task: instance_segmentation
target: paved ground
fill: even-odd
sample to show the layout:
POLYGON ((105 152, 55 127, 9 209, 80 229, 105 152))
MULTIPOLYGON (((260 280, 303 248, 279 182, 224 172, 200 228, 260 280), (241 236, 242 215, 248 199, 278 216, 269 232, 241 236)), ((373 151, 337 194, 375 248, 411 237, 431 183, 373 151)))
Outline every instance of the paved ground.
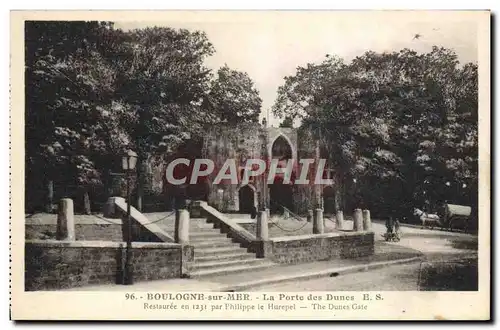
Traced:
POLYGON ((449 290, 464 291, 477 290, 477 267, 473 264, 468 265, 465 261, 461 260, 455 262, 437 263, 415 262, 408 264, 396 265, 373 270, 365 272, 358 272, 335 277, 326 277, 280 284, 263 286, 251 289, 249 291, 273 292, 276 291, 290 292, 299 291, 416 291, 420 290, 429 291, 438 291, 449 290))
POLYGON ((461 233, 455 233, 436 230, 402 227, 403 235, 401 241, 396 243, 385 243, 382 235, 386 227, 381 223, 373 223, 373 228, 378 246, 386 250, 388 254, 397 254, 396 250, 389 252, 397 246, 403 252, 405 248, 420 251, 424 257, 424 262, 416 262, 409 264, 391 266, 366 272, 361 272, 335 277, 329 277, 291 282, 287 283, 263 286, 250 291, 333 291, 351 290, 356 291, 375 290, 379 291, 438 290, 477 290, 477 236, 461 233))
POLYGON ((418 273, 420 266, 420 262, 408 264, 391 266, 386 268, 378 269, 366 272, 361 272, 335 277, 327 277, 302 281, 272 285, 251 289, 248 291, 274 292, 280 291, 284 292, 311 291, 406 291, 414 291, 418 289, 418 273))

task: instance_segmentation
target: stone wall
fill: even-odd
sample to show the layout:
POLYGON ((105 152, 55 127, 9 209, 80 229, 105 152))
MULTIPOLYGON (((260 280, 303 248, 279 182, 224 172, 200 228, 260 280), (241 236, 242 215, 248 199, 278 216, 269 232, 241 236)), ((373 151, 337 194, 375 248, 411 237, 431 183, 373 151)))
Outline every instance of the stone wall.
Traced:
MULTIPOLYGON (((262 150, 262 145, 264 141, 262 137, 262 127, 256 123, 239 124, 237 127, 215 126, 210 130, 206 134, 203 153, 203 157, 211 159, 215 165, 215 170, 209 178, 210 182, 213 182, 218 172, 222 167, 227 159, 235 159, 238 173, 240 173, 239 166, 243 164, 248 159, 263 159, 262 150)), ((224 212, 239 211, 238 191, 240 185, 222 181, 220 184, 214 184, 210 186, 209 201, 210 205, 216 205, 218 209, 224 212), (221 201, 218 195, 219 190, 223 192, 221 201)), ((260 192, 259 182, 257 182, 252 185, 260 192)))
POLYGON ((335 259, 353 258, 365 256, 373 255, 374 251, 374 232, 342 232, 317 235, 310 235, 276 238, 263 243, 264 256, 276 262, 284 264, 293 264, 335 259))
MULTIPOLYGON (((121 276, 121 269, 125 255, 125 247, 124 243, 88 241, 73 242, 55 241, 27 241, 25 245, 25 291, 64 289, 89 285, 106 284, 118 284, 121 276)), ((180 244, 160 243, 133 243, 132 258, 132 266, 135 282, 182 277, 181 265, 183 253, 180 244)), ((183 252, 188 255, 192 253, 188 249, 183 252)))
MULTIPOLYGON (((76 224, 75 227, 76 240, 81 241, 87 240, 88 241, 108 241, 119 242, 123 241, 121 224, 76 224)), ((44 224, 40 225, 34 224, 26 224, 26 239, 55 239, 56 237, 57 226, 54 224, 44 224)))

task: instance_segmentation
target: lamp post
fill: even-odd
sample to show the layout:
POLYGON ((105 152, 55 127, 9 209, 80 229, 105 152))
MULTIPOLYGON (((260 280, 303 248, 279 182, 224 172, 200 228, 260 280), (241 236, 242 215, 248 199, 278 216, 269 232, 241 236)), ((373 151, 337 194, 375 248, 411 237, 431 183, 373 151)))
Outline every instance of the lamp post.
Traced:
POLYGON ((132 171, 135 169, 137 161, 137 154, 129 149, 122 157, 122 168, 125 173, 127 181, 127 204, 126 227, 126 252, 125 267, 123 277, 123 284, 128 285, 133 284, 133 277, 131 269, 131 262, 132 252, 131 248, 132 234, 132 224, 130 216, 131 210, 131 197, 130 180, 132 171))

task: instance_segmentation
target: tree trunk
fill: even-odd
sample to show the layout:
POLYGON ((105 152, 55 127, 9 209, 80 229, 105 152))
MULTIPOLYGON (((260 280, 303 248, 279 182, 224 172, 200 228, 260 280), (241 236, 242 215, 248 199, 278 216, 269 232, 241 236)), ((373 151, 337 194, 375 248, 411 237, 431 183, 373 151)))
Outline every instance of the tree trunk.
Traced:
POLYGON ((54 188, 54 183, 52 180, 48 180, 46 188, 47 188, 46 192, 45 205, 45 209, 47 213, 52 213, 53 208, 54 188))
POLYGON ((337 178, 334 185, 334 209, 335 213, 342 209, 341 205, 342 197, 342 187, 341 180, 340 180, 337 178))
POLYGON ((83 198, 84 214, 91 214, 91 204, 88 189, 86 186, 83 191, 83 198))
POLYGON ((145 181, 145 167, 147 159, 143 156, 141 156, 138 162, 137 171, 137 196, 136 207, 138 211, 142 212, 143 208, 144 185, 145 181))

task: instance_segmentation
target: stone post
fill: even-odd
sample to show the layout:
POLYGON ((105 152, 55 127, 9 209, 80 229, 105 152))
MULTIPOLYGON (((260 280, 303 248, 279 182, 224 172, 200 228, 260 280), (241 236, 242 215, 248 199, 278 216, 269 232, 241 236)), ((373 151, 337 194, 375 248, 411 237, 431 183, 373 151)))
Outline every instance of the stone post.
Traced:
POLYGON ((74 241, 76 238, 75 234, 74 211, 73 200, 68 198, 59 200, 57 223, 57 229, 56 236, 58 240, 63 240, 74 241))
POLYGON ((343 212, 342 210, 338 210, 336 216, 336 226, 338 230, 342 230, 344 227, 344 217, 343 212))
POLYGON ((321 208, 317 208, 315 211, 314 217, 313 228, 313 234, 322 234, 325 232, 324 231, 323 210, 321 208))
POLYGON ((261 210, 263 211, 259 211, 257 219, 256 230, 256 234, 257 240, 265 241, 268 240, 269 236, 268 231, 268 223, 267 210, 261 210))
POLYGON ((289 212, 289 210, 288 209, 284 209, 283 217, 286 219, 290 217, 289 212))
POLYGON ((363 229, 363 221, 362 210, 358 208, 359 209, 355 209, 354 212, 353 231, 362 231, 363 229))
POLYGON ((47 182, 47 187, 45 204, 45 208, 47 213, 53 213, 53 207, 54 187, 54 182, 51 180, 47 182))
POLYGON ((307 217, 307 222, 312 222, 313 220, 314 215, 313 210, 309 209, 311 210, 308 210, 307 217))
POLYGON ((370 231, 371 229, 371 218, 370 211, 366 209, 367 210, 363 210, 363 230, 366 231, 370 231))
POLYGON ((193 218, 200 218, 201 216, 201 201, 197 200, 195 200, 191 203, 190 210, 190 216, 193 218))
POLYGON ((216 204, 219 211, 222 211, 224 202, 223 200, 224 198, 224 190, 222 189, 217 189, 216 198, 216 204))
POLYGON ((187 244, 189 241, 189 226, 190 218, 189 211, 185 209, 180 209, 176 211, 175 228, 175 242, 181 244, 187 244))
POLYGON ((106 218, 116 218, 114 219, 122 218, 122 213, 118 212, 116 207, 115 204, 118 201, 122 201, 122 203, 126 203, 125 199, 122 197, 109 197, 106 203, 103 208, 103 216, 106 218))

